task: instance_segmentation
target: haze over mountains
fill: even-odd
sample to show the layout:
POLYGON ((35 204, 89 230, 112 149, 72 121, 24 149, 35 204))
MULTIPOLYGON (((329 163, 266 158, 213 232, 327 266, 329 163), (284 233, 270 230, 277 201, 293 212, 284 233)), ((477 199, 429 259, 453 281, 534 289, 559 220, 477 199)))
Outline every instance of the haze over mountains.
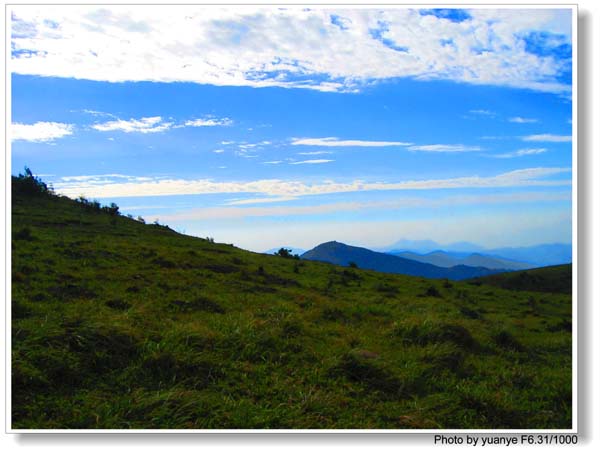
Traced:
POLYGON ((454 257, 462 257, 476 254, 491 257, 497 259, 506 259, 515 262, 527 263, 532 267, 538 267, 572 263, 572 244, 552 243, 523 247, 486 248, 469 242, 460 242, 443 245, 429 240, 412 241, 403 239, 389 246, 373 250, 394 254, 405 252, 412 252, 420 255, 424 255, 433 252, 443 252, 454 257))

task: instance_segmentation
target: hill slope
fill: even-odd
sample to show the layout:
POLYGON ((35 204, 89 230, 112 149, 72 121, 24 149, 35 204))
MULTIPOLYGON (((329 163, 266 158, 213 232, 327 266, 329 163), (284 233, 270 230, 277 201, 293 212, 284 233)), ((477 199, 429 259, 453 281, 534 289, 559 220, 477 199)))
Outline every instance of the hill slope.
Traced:
POLYGON ((495 288, 385 274, 247 252, 230 246, 178 234, 165 227, 143 224, 119 215, 114 207, 105 208, 22 188, 25 180, 13 180, 12 229, 12 428, 43 428, 292 428, 569 428, 571 424, 571 370, 570 295, 510 292, 495 288))
POLYGON ((471 267, 460 265, 448 268, 441 267, 396 256, 372 251, 365 248, 351 246, 333 241, 324 243, 301 255, 302 259, 326 262, 344 266, 348 266, 350 262, 354 262, 361 268, 375 270, 381 272, 427 277, 428 278, 445 278, 457 280, 492 274, 499 271, 478 267, 471 267))
POLYGON ((572 264, 561 265, 546 267, 522 271, 492 275, 473 279, 472 282, 499 287, 505 289, 523 291, 546 292, 555 292, 567 294, 571 294, 572 290, 572 264))

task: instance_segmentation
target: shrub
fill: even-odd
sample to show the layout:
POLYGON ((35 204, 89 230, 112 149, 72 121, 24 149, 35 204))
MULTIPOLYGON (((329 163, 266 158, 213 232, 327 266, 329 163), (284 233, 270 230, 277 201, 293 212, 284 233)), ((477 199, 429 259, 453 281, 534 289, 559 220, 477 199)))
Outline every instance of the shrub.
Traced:
POLYGON ((424 294, 424 296, 430 297, 434 297, 441 298, 442 296, 438 289, 435 286, 431 285, 426 290, 424 294))
POLYGON ((273 253, 277 256, 290 259, 299 259, 299 255, 292 255, 292 250, 284 248, 280 248, 277 252, 273 253))
POLYGON ((32 235, 31 233, 31 229, 29 227, 25 227, 20 230, 14 234, 14 239, 17 240, 22 240, 31 241, 35 239, 32 235))
POLYGON ((53 190, 46 185, 40 178, 34 176, 29 168, 25 166, 24 171, 25 173, 12 178, 12 186, 13 194, 20 194, 28 196, 37 196, 51 194, 53 190))
POLYGON ((501 330, 493 335, 492 337, 495 343, 500 347, 509 350, 520 351, 524 351, 524 346, 509 332, 505 330, 501 330))

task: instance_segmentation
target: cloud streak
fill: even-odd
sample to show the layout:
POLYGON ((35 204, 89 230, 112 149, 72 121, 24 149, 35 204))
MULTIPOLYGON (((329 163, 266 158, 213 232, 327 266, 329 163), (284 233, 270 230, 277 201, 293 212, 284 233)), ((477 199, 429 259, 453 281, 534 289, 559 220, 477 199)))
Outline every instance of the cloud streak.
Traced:
POLYGON ((488 177, 474 176, 441 179, 401 181, 397 182, 366 182, 359 180, 348 183, 325 182, 310 184, 299 181, 285 181, 277 179, 268 179, 253 181, 214 181, 206 179, 193 180, 175 179, 155 179, 140 181, 119 182, 109 178, 96 178, 93 183, 85 181, 71 182, 63 180, 54 183, 54 188, 58 193, 72 197, 83 195, 92 198, 129 197, 235 193, 256 193, 268 196, 294 197, 363 191, 388 191, 481 188, 521 187, 526 186, 566 186, 571 184, 571 179, 546 179, 549 177, 570 172, 571 168, 538 167, 511 171, 488 177))
POLYGON ((477 146, 468 146, 460 144, 435 144, 431 145, 417 145, 409 146, 408 149, 410 151, 439 152, 460 153, 463 152, 475 152, 482 151, 481 147, 477 146))
POLYGON ((323 138, 293 138, 290 145, 316 146, 333 147, 382 147, 407 146, 412 143, 395 141, 380 141, 358 140, 341 140, 336 137, 327 137, 323 138))
POLYGON ((571 192, 558 192, 548 193, 532 192, 528 193, 494 194, 488 195, 468 195, 452 196, 436 199, 431 199, 420 197, 408 197, 391 201, 365 202, 340 202, 317 205, 295 206, 236 207, 232 206, 259 203, 278 202, 292 200, 295 198, 254 199, 231 202, 227 204, 231 206, 219 207, 197 208, 161 217, 168 222, 199 220, 237 220, 252 217, 282 217, 312 215, 326 215, 344 212, 354 212, 378 210, 386 211, 411 208, 428 208, 451 207, 482 204, 487 205, 496 204, 535 203, 544 202, 571 201, 571 192))
POLYGON ((538 119, 530 118, 525 118, 517 116, 518 117, 512 117, 508 119, 509 122, 514 123, 524 124, 533 123, 537 123, 538 121, 538 119))
POLYGON ((544 153, 547 152, 547 148, 530 148, 526 149, 522 149, 512 152, 500 154, 492 155, 489 156, 496 158, 513 158, 544 153))
POLYGON ((522 137, 522 141, 533 142, 551 142, 555 143, 564 142, 572 142, 572 136, 565 135, 543 134, 538 134, 536 135, 531 135, 522 137))
POLYGON ((54 122, 38 122, 31 124, 13 123, 10 128, 11 134, 11 138, 14 142, 19 140, 33 142, 50 142, 63 137, 73 134, 74 129, 74 125, 54 122))
POLYGON ((312 160, 307 160, 292 162, 288 163, 291 165, 310 164, 321 164, 325 163, 334 162, 334 160, 326 159, 310 159, 312 160))

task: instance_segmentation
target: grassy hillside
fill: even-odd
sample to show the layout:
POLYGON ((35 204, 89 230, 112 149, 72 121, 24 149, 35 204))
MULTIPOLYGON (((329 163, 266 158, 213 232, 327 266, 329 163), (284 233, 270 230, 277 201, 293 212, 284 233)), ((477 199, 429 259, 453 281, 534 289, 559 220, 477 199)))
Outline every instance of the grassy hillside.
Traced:
POLYGON ((116 210, 24 189, 25 180, 13 181, 12 233, 12 428, 550 428, 571 427, 571 297, 565 294, 512 292, 492 287, 379 273, 255 253, 179 234, 163 226, 147 225, 118 215, 116 210))
POLYGON ((498 274, 482 277, 474 278, 471 282, 498 287, 505 289, 522 291, 545 292, 549 292, 571 294, 572 290, 572 264, 567 264, 563 265, 553 266, 508 273, 498 274))

